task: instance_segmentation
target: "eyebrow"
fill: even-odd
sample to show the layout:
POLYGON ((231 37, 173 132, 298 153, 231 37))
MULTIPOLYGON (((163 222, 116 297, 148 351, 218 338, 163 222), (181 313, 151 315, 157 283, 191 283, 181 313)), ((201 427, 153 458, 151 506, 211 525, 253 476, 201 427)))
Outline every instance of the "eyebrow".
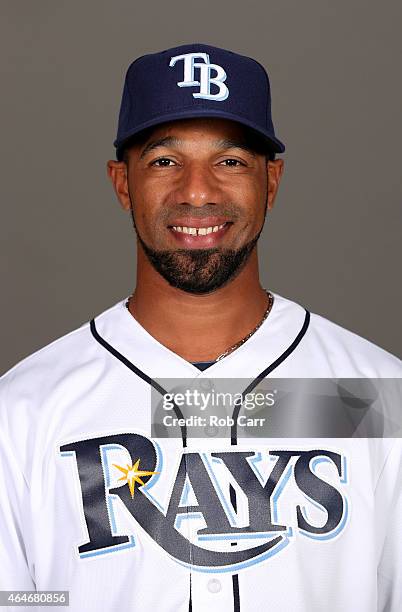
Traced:
POLYGON ((256 157, 255 151, 253 149, 250 145, 248 145, 246 141, 227 138, 217 141, 216 144, 217 148, 223 149, 232 148, 236 148, 244 150, 249 153, 254 157, 256 157))
POLYGON ((140 155, 140 159, 143 159, 147 153, 159 147, 168 146, 177 146, 180 142, 180 140, 172 136, 166 136, 151 142, 147 144, 140 155))
MULTIPOLYGON (((157 148, 167 146, 176 146, 180 145, 183 141, 175 137, 171 136, 166 136, 151 142, 147 144, 140 155, 140 159, 143 159, 148 153, 157 148)), ((250 154, 254 157, 256 157, 255 152, 252 147, 248 145, 245 141, 227 138, 219 140, 215 142, 216 149, 221 149, 236 148, 244 150, 250 154)))

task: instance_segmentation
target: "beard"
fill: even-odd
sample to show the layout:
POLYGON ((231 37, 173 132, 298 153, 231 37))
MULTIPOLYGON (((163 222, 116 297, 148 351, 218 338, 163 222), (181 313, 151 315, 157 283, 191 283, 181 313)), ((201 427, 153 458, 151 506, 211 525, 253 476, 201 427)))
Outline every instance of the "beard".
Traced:
POLYGON ((154 250, 142 240, 137 230, 137 236, 148 259, 153 266, 170 285, 186 292, 199 295, 210 293, 224 286, 231 280, 237 276, 247 261, 259 237, 260 233, 253 239, 237 250, 212 248, 202 249, 154 250))
POLYGON ((264 219, 261 229, 255 237, 238 249, 211 248, 195 249, 156 250, 147 245, 140 235, 136 225, 132 204, 131 208, 131 215, 135 232, 144 252, 154 269, 172 286, 191 294, 200 295, 207 294, 223 287, 237 276, 244 267, 259 238, 265 223, 267 208, 267 199, 266 199, 264 219))

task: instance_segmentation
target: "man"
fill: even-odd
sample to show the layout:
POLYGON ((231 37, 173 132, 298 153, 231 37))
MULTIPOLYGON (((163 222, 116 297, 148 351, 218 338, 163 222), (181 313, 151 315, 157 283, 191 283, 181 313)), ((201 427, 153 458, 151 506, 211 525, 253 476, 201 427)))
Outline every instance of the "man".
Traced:
MULTIPOLYGON (((229 436, 203 421, 199 433, 188 425, 189 400, 207 389, 210 399, 226 378, 243 397, 271 379, 399 379, 401 374, 401 361, 371 343, 284 298, 261 287, 258 271, 257 243, 267 215, 273 206, 285 164, 275 156, 285 150, 272 127, 269 80, 262 66, 250 58, 204 44, 191 44, 138 58, 127 71, 116 139, 117 161, 108 161, 108 172, 121 205, 130 212, 137 237, 137 277, 134 294, 17 365, 1 379, 0 444, 0 532, 0 585, 1 589, 69 591, 71 610, 246 611, 269 609, 280 611, 394 611, 401 609, 401 445, 398 439, 346 435, 335 427, 314 429, 324 410, 324 398, 312 416, 310 404, 300 413, 288 413, 283 402, 279 414, 272 413, 271 432, 261 437, 241 437, 240 404, 230 413, 229 436), (182 402, 174 395, 170 420, 151 424, 151 399, 171 396, 187 381, 194 394, 182 402), (301 419, 295 436, 282 421, 289 414, 291 427, 301 419), (175 417, 177 436, 165 434, 175 417)), ((353 394, 346 402, 357 404, 353 394)))

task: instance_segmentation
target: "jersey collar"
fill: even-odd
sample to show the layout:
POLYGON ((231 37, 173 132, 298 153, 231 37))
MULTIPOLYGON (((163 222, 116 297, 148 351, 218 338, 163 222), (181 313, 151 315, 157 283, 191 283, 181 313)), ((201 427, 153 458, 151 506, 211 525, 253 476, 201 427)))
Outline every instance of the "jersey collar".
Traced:
POLYGON ((306 321, 306 310, 298 304, 273 292, 274 300, 270 314, 261 326, 244 344, 227 356, 203 371, 163 345, 141 326, 125 307, 126 298, 94 319, 95 328, 100 338, 137 368, 153 379, 160 378, 255 378, 269 366, 278 362, 282 363, 292 355, 307 328, 306 321))

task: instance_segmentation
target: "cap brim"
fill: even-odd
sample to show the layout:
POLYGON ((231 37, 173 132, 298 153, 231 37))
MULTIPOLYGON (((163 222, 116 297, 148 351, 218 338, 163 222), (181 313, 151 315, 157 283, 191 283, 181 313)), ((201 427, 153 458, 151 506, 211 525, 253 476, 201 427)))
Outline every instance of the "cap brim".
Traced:
POLYGON ((248 127, 252 129, 268 141, 271 151, 275 153, 282 153, 286 150, 284 144, 279 140, 269 131, 261 129, 261 127, 248 120, 241 117, 224 111, 205 109, 193 109, 187 111, 183 110, 177 113, 165 114, 163 116, 155 117, 151 120, 137 126, 132 130, 127 132, 120 138, 113 143, 116 148, 118 154, 128 139, 148 128, 172 121, 177 121, 181 119, 206 117, 227 119, 248 127))

